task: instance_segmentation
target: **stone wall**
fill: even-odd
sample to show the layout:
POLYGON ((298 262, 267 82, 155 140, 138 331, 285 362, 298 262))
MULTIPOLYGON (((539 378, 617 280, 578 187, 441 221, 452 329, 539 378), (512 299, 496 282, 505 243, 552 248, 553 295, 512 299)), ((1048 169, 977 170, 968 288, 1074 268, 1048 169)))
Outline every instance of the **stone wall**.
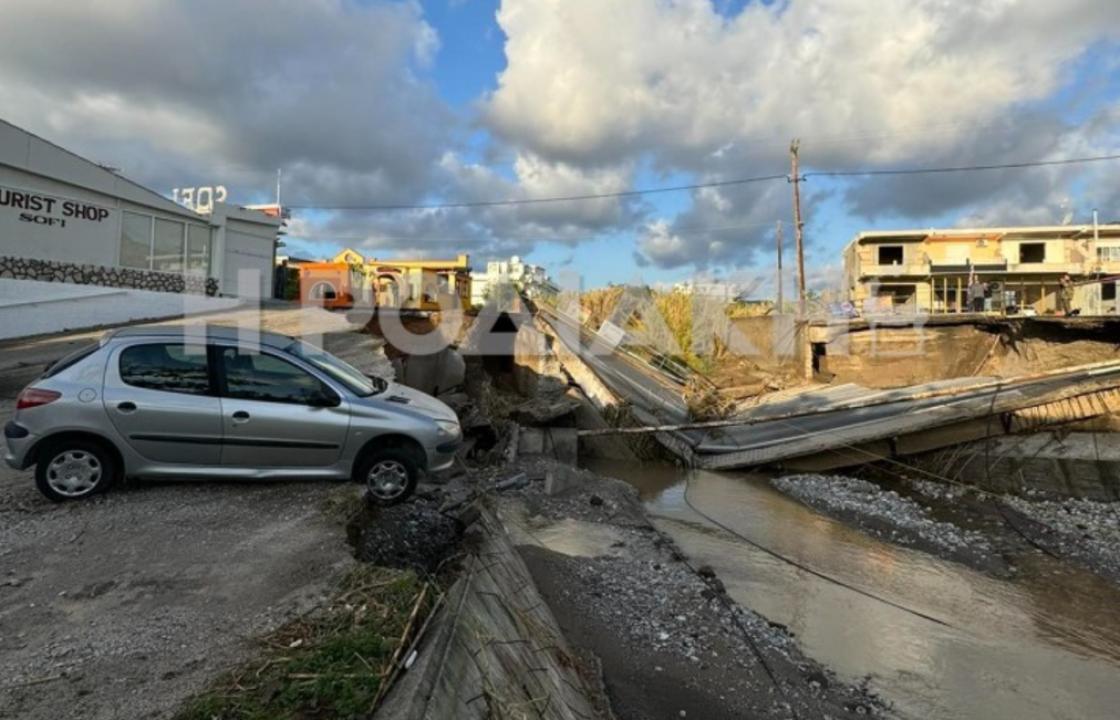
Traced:
POLYGON ((6 278, 52 282, 62 282, 163 292, 195 294, 213 296, 217 294, 218 284, 214 278, 136 269, 75 264, 56 261, 0 256, 0 278, 6 278))

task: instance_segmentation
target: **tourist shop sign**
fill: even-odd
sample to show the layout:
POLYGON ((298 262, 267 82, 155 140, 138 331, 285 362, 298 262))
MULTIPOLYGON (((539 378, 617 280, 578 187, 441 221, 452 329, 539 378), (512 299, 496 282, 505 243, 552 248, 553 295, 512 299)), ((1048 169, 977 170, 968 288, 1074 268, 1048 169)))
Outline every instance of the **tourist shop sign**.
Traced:
POLYGON ((102 223, 109 217, 110 210, 100 206, 76 200, 57 197, 37 192, 0 186, 0 212, 7 211, 17 213, 20 222, 51 227, 66 228, 71 221, 102 223))

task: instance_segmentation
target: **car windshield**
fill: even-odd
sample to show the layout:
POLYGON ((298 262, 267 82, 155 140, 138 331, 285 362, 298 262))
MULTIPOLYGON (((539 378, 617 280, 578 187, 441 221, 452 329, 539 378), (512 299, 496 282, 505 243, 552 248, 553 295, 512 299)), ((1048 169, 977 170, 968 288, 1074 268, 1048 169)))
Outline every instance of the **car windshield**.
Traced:
POLYGON ((383 379, 365 375, 357 369, 333 355, 311 344, 297 340, 288 347, 286 351, 307 362, 326 373, 333 379, 342 384, 357 396, 370 396, 384 391, 387 387, 387 383, 383 379))

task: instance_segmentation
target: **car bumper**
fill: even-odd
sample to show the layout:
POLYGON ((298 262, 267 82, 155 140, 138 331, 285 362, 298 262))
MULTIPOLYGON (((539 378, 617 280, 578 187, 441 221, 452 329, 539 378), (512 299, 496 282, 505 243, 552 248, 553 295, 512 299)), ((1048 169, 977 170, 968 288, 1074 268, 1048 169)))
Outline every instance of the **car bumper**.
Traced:
POLYGON ((462 443, 461 437, 441 443, 434 448, 430 448, 428 452, 428 471, 431 473, 438 473, 447 470, 453 465, 456 453, 462 443))
POLYGON ((27 458, 28 451, 34 445, 34 437, 27 429, 10 420, 4 427, 4 434, 5 442, 3 459, 8 466, 19 470, 25 469, 28 465, 27 458))

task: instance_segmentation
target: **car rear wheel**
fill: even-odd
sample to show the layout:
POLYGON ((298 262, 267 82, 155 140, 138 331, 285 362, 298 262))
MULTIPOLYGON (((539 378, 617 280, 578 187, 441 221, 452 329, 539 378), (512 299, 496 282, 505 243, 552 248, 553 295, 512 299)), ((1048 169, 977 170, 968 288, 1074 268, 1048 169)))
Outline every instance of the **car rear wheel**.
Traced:
POLYGON ((54 502, 82 499, 102 491, 109 487, 115 479, 118 470, 115 458, 98 443, 77 439, 53 444, 41 453, 36 469, 36 484, 41 493, 54 502))
POLYGON ((407 449, 399 448, 385 448, 370 452, 359 464, 355 473, 355 479, 366 484, 371 498, 380 504, 389 505, 401 502, 409 497, 415 490, 420 470, 417 461, 407 449))

